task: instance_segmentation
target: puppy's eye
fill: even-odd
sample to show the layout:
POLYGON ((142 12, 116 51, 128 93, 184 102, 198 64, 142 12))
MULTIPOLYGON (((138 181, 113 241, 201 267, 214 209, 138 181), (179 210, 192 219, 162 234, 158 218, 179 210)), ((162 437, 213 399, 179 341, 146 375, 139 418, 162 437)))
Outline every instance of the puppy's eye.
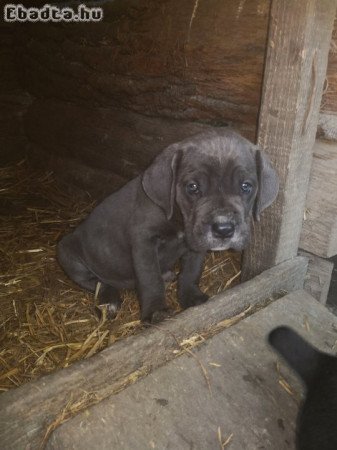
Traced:
POLYGON ((248 194, 252 192, 253 186, 248 182, 242 182, 240 188, 241 186, 241 191, 246 194, 248 194))
POLYGON ((192 181, 186 184, 186 190, 188 194, 198 194, 200 191, 198 183, 192 181))

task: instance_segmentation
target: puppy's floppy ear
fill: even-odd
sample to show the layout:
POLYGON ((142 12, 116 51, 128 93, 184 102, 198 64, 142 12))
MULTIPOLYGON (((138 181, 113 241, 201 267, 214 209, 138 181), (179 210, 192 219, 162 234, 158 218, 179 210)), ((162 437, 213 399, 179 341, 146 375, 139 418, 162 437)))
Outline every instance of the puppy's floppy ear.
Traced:
POLYGON ((271 205, 277 196, 279 188, 279 181, 278 176, 276 172, 273 168, 268 157, 259 148, 255 148, 255 157, 257 170, 258 180, 258 190, 253 212, 255 221, 260 221, 260 213, 266 208, 271 205))
POLYGON ((142 185, 145 192, 149 198, 165 212, 168 220, 172 217, 175 198, 175 187, 177 170, 180 158, 180 154, 177 144, 173 144, 165 149, 163 152, 158 155, 150 166, 144 171, 142 178, 142 185))

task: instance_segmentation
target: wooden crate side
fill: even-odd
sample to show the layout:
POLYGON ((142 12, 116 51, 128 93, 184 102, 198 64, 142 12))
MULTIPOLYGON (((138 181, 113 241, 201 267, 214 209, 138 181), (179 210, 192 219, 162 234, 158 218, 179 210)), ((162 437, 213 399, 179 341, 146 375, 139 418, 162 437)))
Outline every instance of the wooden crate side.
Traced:
POLYGON ((17 36, 18 44, 22 49, 19 64, 24 66, 23 81, 31 93, 38 98, 55 98, 89 106, 118 107, 146 115, 188 120, 197 120, 215 124, 245 124, 256 128, 270 5, 269 0, 251 0, 245 3, 234 0, 209 0, 205 2, 170 0, 159 2, 155 0, 116 0, 102 3, 104 18, 103 22, 79 24, 34 23, 17 36))
POLYGON ((319 256, 328 258, 337 254, 337 143, 330 143, 317 140, 315 144, 314 149, 314 155, 310 178, 300 242, 300 248, 319 256))
POLYGON ((243 278, 247 279, 280 262, 293 257, 297 254, 312 158, 312 153, 317 127, 319 111, 326 72, 329 48, 336 7, 336 0, 307 0, 299 1, 275 0, 272 4, 268 45, 265 69, 265 75, 258 134, 258 143, 269 155, 279 174, 280 180, 280 190, 277 200, 262 216, 262 221, 255 226, 251 245, 244 254, 243 263, 243 278))
POLYGON ((335 17, 334 26, 331 40, 328 60, 327 75, 326 83, 324 89, 321 106, 321 111, 327 113, 331 112, 337 115, 337 17, 335 17))
POLYGON ((313 297, 321 303, 325 305, 327 301, 328 294, 330 285, 333 268, 333 263, 325 259, 301 250, 300 249, 299 254, 308 258, 308 270, 305 278, 304 285, 304 289, 313 297))
POLYGON ((337 114, 329 113, 325 113, 321 112, 319 116, 318 128, 317 133, 317 138, 333 141, 337 141, 337 114))
POLYGON ((322 100, 318 126, 317 137, 320 138, 330 140, 337 141, 337 18, 336 16, 330 46, 327 71, 322 100))

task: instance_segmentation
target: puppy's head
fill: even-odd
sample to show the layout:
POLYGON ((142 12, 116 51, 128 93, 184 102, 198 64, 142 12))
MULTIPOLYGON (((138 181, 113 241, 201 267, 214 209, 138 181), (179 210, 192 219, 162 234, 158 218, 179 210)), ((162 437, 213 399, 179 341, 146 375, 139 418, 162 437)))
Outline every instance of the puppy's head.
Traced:
POLYGON ((266 155, 255 146, 235 132, 228 129, 219 129, 199 134, 172 145, 165 149, 144 173, 142 181, 144 190, 151 200, 164 210, 169 220, 173 215, 174 204, 178 206, 183 216, 187 241, 191 249, 198 251, 209 250, 223 250, 228 249, 241 250, 248 244, 250 227, 249 222, 252 215, 258 221, 260 213, 274 201, 278 192, 278 178, 266 155))

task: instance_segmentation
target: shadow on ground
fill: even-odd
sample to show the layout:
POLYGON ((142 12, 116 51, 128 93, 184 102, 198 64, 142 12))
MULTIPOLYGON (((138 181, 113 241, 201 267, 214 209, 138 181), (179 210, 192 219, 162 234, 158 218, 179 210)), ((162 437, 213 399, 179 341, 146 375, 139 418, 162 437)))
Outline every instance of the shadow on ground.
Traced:
POLYGON ((328 294, 327 305, 330 310, 336 315, 337 315, 337 255, 330 259, 334 264, 329 292, 328 294))

